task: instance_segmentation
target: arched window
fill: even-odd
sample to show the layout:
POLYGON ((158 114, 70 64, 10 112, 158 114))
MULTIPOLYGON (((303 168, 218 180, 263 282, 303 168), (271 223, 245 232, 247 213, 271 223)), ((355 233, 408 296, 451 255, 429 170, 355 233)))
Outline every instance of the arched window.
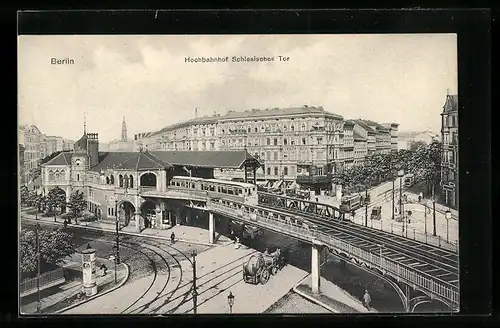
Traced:
POLYGON ((295 129, 294 125, 291 125, 290 128, 291 131, 293 132, 295 129))
POLYGON ((302 131, 305 131, 306 130, 306 126, 305 123, 302 123, 301 128, 302 131))
POLYGON ((114 177, 112 174, 110 177, 110 184, 113 185, 114 185, 114 177))
POLYGON ((258 129, 259 128, 255 127, 254 132, 257 133, 258 133, 258 129))
POLYGON ((283 141, 284 145, 287 145, 288 144, 288 140, 286 137, 283 141))
POLYGON ((286 124, 284 124, 283 127, 283 131, 285 131, 285 133, 288 129, 286 124))
POLYGON ((131 174, 129 177, 129 184, 130 188, 133 188, 134 186, 133 181, 133 177, 131 174))
POLYGON ((49 171, 49 181, 54 181, 54 172, 53 171, 49 171))
POLYGON ((106 177, 106 184, 109 184, 110 182, 110 181, 109 177, 106 177))
POLYGON ((127 175, 125 175, 124 178, 124 187, 127 188, 129 187, 129 179, 127 175))
POLYGON ((120 173, 119 178, 119 187, 123 188, 123 177, 120 173))
POLYGON ((55 181, 59 181, 60 179, 60 175, 59 171, 56 171, 55 174, 55 181))

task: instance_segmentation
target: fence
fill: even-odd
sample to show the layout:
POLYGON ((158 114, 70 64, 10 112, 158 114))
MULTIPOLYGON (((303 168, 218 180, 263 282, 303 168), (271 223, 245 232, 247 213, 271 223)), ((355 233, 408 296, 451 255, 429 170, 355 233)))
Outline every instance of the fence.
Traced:
POLYGON ((371 267, 379 268, 383 273, 393 275, 397 279, 434 296, 439 297, 446 301, 453 308, 458 308, 459 300, 459 295, 458 288, 440 279, 413 268, 408 267, 402 264, 387 258, 380 254, 369 252, 325 233, 320 232, 301 226, 296 225, 284 218, 268 218, 258 214, 256 210, 252 211, 247 209, 248 206, 239 207, 231 203, 227 205, 221 200, 207 204, 207 209, 251 222, 258 222, 260 226, 276 231, 280 231, 303 240, 306 239, 309 241, 317 240, 325 244, 330 247, 346 253, 352 257, 366 263, 371 267))
MULTIPOLYGON (((39 286, 41 287, 63 278, 64 277, 64 273, 63 268, 58 268, 60 269, 53 270, 40 275, 39 280, 40 278, 39 286)), ((30 290, 37 288, 37 278, 35 277, 36 278, 26 279, 20 283, 20 294, 22 294, 30 290)))

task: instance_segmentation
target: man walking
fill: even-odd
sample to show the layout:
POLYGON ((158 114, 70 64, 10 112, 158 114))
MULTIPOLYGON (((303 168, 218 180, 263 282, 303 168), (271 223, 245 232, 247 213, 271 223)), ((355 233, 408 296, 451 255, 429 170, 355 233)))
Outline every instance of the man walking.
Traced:
POLYGON ((371 309, 370 305, 371 301, 371 298, 369 292, 368 294, 368 290, 365 290, 365 293, 363 297, 363 301, 364 305, 367 309, 369 312, 371 309))
POLYGON ((170 237, 171 241, 171 244, 174 244, 175 240, 175 236, 174 232, 172 232, 170 237))

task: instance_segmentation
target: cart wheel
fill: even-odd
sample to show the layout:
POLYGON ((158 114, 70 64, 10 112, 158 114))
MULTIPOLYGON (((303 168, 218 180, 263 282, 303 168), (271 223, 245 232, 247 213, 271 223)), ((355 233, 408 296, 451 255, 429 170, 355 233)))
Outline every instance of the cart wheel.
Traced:
POLYGON ((270 274, 268 270, 266 269, 264 269, 261 274, 260 279, 261 284, 264 285, 269 280, 270 276, 270 274))
POLYGON ((276 275, 278 271, 278 267, 277 266, 273 266, 271 269, 271 273, 272 275, 276 275))

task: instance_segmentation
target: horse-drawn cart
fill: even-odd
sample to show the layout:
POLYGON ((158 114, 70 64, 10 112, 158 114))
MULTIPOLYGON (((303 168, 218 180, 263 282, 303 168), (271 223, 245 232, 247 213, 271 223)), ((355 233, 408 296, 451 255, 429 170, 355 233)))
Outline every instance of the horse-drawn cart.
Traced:
POLYGON ((275 275, 279 270, 283 268, 284 264, 284 260, 279 250, 271 254, 262 254, 252 255, 247 262, 243 264, 243 279, 246 283, 259 284, 257 283, 265 284, 269 279, 271 275, 275 275))

